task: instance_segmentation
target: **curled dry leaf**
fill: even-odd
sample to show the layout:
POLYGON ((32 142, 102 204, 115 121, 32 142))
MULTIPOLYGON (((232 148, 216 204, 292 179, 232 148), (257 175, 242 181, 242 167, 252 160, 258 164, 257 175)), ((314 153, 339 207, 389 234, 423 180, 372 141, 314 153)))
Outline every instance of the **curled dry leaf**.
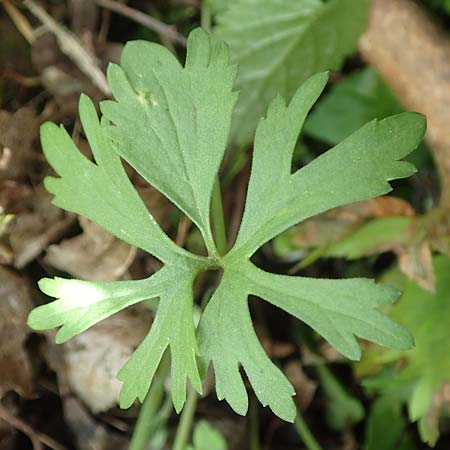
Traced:
POLYGON ((150 315, 144 313, 145 309, 125 310, 111 317, 108 321, 103 321, 64 344, 64 359, 67 369, 67 373, 70 386, 77 395, 89 408, 94 413, 107 410, 118 402, 121 383, 117 378, 118 371, 128 359, 145 336, 148 331, 150 323, 150 315))
MULTIPOLYGON (((111 281, 119 279, 128 269, 136 256, 136 248, 116 238, 102 227, 80 215, 79 220, 83 233, 73 238, 65 240, 60 244, 50 246, 44 259, 47 264, 66 272, 76 277, 92 281, 111 281)), ((172 205, 156 189, 150 187, 137 189, 144 202, 151 211, 154 217, 163 228, 168 225, 168 220, 172 205)))
POLYGON ((358 202, 347 206, 339 207, 305 221, 301 224, 295 227, 290 231, 294 244, 299 246, 308 248, 321 246, 331 244, 345 237, 367 221, 374 218, 382 218, 394 216, 412 216, 416 213, 409 203, 402 199, 390 196, 382 197, 358 202))
POLYGON ((450 221, 448 211, 444 209, 434 209, 423 215, 415 215, 412 206, 404 200, 393 197, 384 197, 354 204, 349 206, 338 208, 306 221, 288 232, 288 239, 295 248, 314 249, 293 270, 305 267, 321 257, 340 257, 355 259, 390 251, 394 252, 398 259, 400 270, 426 290, 433 291, 435 287, 435 278, 432 262, 432 250, 450 255, 450 221))
POLYGON ((26 323, 28 315, 32 307, 27 286, 25 280, 12 272, 0 266, 0 399, 8 390, 13 390, 23 396, 27 396, 31 394, 32 388, 31 365, 27 353, 24 348, 24 343, 30 331, 26 323))
POLYGON ((30 171, 30 163, 33 157, 33 143, 38 133, 39 121, 33 109, 27 107, 23 107, 14 113, 10 113, 0 109, 0 182, 7 179, 14 180, 24 177, 30 171))
POLYGON ((99 225, 83 217, 79 217, 80 224, 83 229, 83 233, 73 238, 65 240, 60 244, 49 246, 47 253, 44 259, 46 263, 51 265, 76 277, 82 278, 93 281, 111 281, 119 279, 126 271, 133 261, 136 254, 136 248, 116 238, 99 225))

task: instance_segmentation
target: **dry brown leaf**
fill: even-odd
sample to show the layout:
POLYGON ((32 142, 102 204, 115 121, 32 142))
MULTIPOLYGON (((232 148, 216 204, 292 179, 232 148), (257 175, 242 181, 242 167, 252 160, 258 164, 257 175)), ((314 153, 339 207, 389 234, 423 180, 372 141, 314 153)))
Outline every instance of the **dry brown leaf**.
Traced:
POLYGON ((30 169, 30 163, 33 157, 33 144, 38 134, 38 129, 40 122, 33 109, 27 107, 23 107, 14 113, 10 113, 0 109, 0 181, 8 179, 11 180, 22 178, 28 174, 30 169))
POLYGON ((294 243, 300 246, 308 248, 326 245, 333 243, 349 234, 370 219, 397 216, 414 216, 415 212, 411 205, 403 199, 391 196, 386 196, 373 199, 369 199, 333 209, 305 221, 293 228, 291 234, 294 243))
POLYGON ((435 276, 432 261, 432 250, 447 254, 450 254, 450 213, 447 209, 437 208, 428 212, 424 215, 418 216, 410 222, 409 233, 409 239, 402 245, 392 247, 398 257, 400 270, 411 279, 415 280, 423 289, 433 292, 435 291, 435 276))
POLYGON ((118 401, 121 384, 117 379, 117 373, 131 355, 147 333, 151 322, 149 313, 143 307, 138 309, 127 309, 101 322, 64 344, 64 359, 67 370, 68 381, 72 389, 77 395, 94 413, 107 410, 115 405, 118 401))
POLYGON ((414 280, 422 287, 426 290, 433 292, 435 291, 435 285, 436 281, 432 261, 432 254, 429 241, 424 240, 416 244, 403 246, 396 250, 400 270, 408 277, 414 280))
POLYGON ((75 398, 69 397, 63 400, 64 413, 66 421, 72 432, 76 441, 76 448, 79 450, 124 450, 128 448, 129 440, 125 435, 114 432, 98 422, 88 413, 80 402, 75 398))
POLYGON ((92 281, 111 281, 119 279, 127 270, 133 261, 136 254, 136 248, 118 239, 97 224, 83 217, 79 217, 80 224, 83 229, 83 233, 73 238, 62 241, 61 244, 49 246, 44 262, 51 265, 76 277, 92 281))
POLYGON ((317 387, 317 383, 308 377, 303 370, 299 362, 295 361, 290 361, 284 368, 284 372, 286 376, 295 389, 296 395, 295 400, 301 411, 305 411, 311 403, 314 397, 317 387))
POLYGON ((27 284, 25 280, 12 272, 0 266, 0 399, 8 390, 13 390, 23 396, 30 396, 32 389, 31 367, 28 355, 24 348, 24 343, 30 331, 27 325, 27 317, 32 307, 27 284))
POLYGON ((169 224, 169 218, 170 214, 173 209, 173 205, 171 203, 166 197, 153 187, 136 187, 136 189, 140 195, 143 201, 146 205, 155 219, 164 230, 169 224))
POLYGON ((7 211, 16 215, 8 226, 5 232, 5 241, 4 245, 9 247, 9 254, 10 260, 4 260, 8 257, 2 252, 3 259, 1 262, 5 264, 11 264, 20 269, 36 258, 51 243, 59 239, 64 233, 69 228, 73 225, 75 218, 74 214, 65 213, 60 209, 51 204, 52 196, 44 190, 43 186, 39 186, 35 191, 29 191, 29 195, 16 199, 21 205, 10 205, 11 209, 7 211))

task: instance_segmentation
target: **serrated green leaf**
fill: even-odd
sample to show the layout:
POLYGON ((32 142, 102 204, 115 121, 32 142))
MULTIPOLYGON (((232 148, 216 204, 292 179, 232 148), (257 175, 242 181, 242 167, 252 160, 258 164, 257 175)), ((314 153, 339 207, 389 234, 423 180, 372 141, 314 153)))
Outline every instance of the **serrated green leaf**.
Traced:
POLYGON ((357 49, 357 37, 366 29, 370 0, 332 0, 325 2, 321 0, 238 0, 232 2, 229 7, 216 17, 218 24, 214 33, 217 38, 225 40, 230 46, 233 60, 239 64, 239 74, 236 86, 240 92, 240 98, 236 108, 233 123, 233 138, 239 144, 244 145, 251 141, 259 119, 264 115, 271 101, 279 94, 288 100, 294 94, 298 86, 314 73, 329 69, 336 69, 340 67, 345 57, 357 49))
POLYGON ((148 391, 151 381, 166 350, 170 349, 172 363, 171 370, 171 392, 175 409, 179 412, 182 408, 186 399, 186 382, 188 377, 194 389, 201 393, 202 389, 196 361, 198 350, 195 334, 193 315, 193 283, 197 274, 196 270, 180 270, 175 268, 169 281, 161 294, 157 313, 151 328, 147 336, 118 374, 118 379, 124 382, 120 397, 120 405, 124 408, 130 407, 136 398, 143 401, 148 391))
POLYGON ((265 406, 269 406, 274 413, 285 420, 293 422, 296 412, 292 397, 296 392, 281 371, 271 362, 261 345, 254 330, 248 306, 247 298, 250 293, 248 280, 242 272, 242 268, 239 263, 234 262, 226 266, 224 275, 219 286, 207 305, 199 325, 198 336, 201 356, 206 366, 211 360, 214 368, 217 395, 220 401, 225 399, 238 414, 245 415, 248 409, 248 396, 238 366, 242 365, 259 401, 265 406))
POLYGON ((28 325, 35 330, 43 330, 61 326, 56 336, 56 343, 63 343, 100 321, 125 308, 141 301, 159 297, 169 280, 167 268, 163 268, 155 275, 145 280, 113 282, 90 282, 78 280, 70 280, 59 278, 52 279, 44 278, 39 281, 39 289, 49 296, 59 299, 48 304, 37 307, 30 314, 28 318, 28 325))
POLYGON ((225 256, 218 256, 210 230, 209 215, 211 194, 225 147, 236 96, 232 91, 235 69, 228 61, 227 47, 221 43, 212 44, 206 32, 196 30, 189 37, 187 60, 184 69, 167 50, 158 45, 140 42, 128 44, 120 66, 110 66, 109 79, 116 100, 101 105, 105 115, 99 123, 93 105, 82 97, 80 108, 81 119, 95 159, 93 163, 80 154, 64 130, 51 124, 44 126, 41 140, 47 157, 60 178, 48 179, 47 186, 59 206, 89 217, 120 238, 153 254, 164 263, 164 267, 147 280, 107 283, 88 283, 72 280, 44 280, 41 289, 58 300, 35 310, 30 317, 30 325, 40 329, 62 326, 58 340, 64 341, 105 317, 140 300, 158 297, 158 309, 150 332, 119 373, 123 385, 120 402, 123 407, 129 407, 136 397, 143 401, 164 353, 170 350, 172 375, 172 400, 178 412, 185 402, 187 379, 199 393, 201 388, 196 358, 200 356, 204 366, 212 361, 215 371, 218 397, 226 399, 237 412, 244 414, 248 407, 247 392, 239 370, 242 365, 259 400, 283 419, 293 421, 295 416, 294 390, 279 368, 270 361, 256 336, 249 311, 248 296, 254 294, 283 309, 311 326, 340 351, 351 358, 359 359, 360 351, 355 335, 394 348, 407 348, 413 344, 409 333, 377 310, 396 299, 397 290, 365 280, 319 280, 271 274, 260 270, 248 260, 260 246, 293 224, 333 207, 382 194, 390 190, 389 180, 406 176, 413 172, 412 165, 398 161, 416 147, 424 132, 424 119, 417 114, 405 114, 369 124, 337 146, 300 170, 291 175, 292 152, 306 116, 327 81, 326 73, 314 76, 299 89, 287 107, 280 97, 274 101, 256 133, 254 161, 241 229, 233 249, 225 256), (128 161, 138 172, 182 209, 199 227, 209 251, 208 258, 194 255, 174 244, 155 222, 130 183, 121 164, 120 157, 128 161), (223 278, 200 319, 197 347, 193 313, 193 283, 201 271, 223 268, 223 278))
POLYGON ((228 51, 223 41, 212 45, 209 36, 199 29, 190 34, 186 63, 184 69, 169 50, 157 44, 140 41, 127 43, 121 56, 121 67, 111 64, 108 70, 108 80, 117 102, 103 102, 101 106, 102 112, 116 126, 111 128, 111 135, 117 143, 117 150, 142 176, 170 199, 198 225, 210 251, 214 248, 209 221, 210 202, 213 186, 227 143, 233 109, 238 95, 232 92, 237 68, 229 63, 228 51))
POLYGON ((325 75, 321 74, 311 78, 299 89, 287 107, 279 98, 271 104, 266 119, 261 121, 256 132, 254 157, 245 210, 235 248, 249 257, 262 245, 291 226, 312 216, 342 205, 386 194, 392 190, 388 181, 409 176, 416 171, 413 165, 400 159, 406 156, 419 142, 425 131, 425 121, 422 115, 405 113, 380 121, 372 121, 342 142, 295 173, 291 175, 291 162, 296 140, 308 111, 323 89, 326 79, 325 75))
POLYGON ((164 262, 183 252, 168 238, 155 221, 128 179, 117 154, 111 149, 111 143, 105 134, 106 124, 100 125, 94 106, 88 97, 81 95, 79 109, 81 120, 92 150, 96 163, 92 162, 81 154, 64 128, 48 122, 41 127, 41 141, 43 150, 48 162, 58 174, 59 178, 49 177, 45 178, 45 188, 54 195, 53 203, 57 206, 84 216, 99 224, 119 238, 154 255, 164 262))

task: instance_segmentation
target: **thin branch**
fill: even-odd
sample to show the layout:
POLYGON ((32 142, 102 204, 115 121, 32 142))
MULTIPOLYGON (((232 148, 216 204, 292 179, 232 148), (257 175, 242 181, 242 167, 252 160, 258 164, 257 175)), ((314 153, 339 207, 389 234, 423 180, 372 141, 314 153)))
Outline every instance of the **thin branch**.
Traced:
POLYGON ((85 49, 77 37, 72 33, 64 28, 57 22, 40 6, 33 0, 24 0, 23 3, 35 17, 39 19, 46 28, 54 34, 62 51, 74 62, 85 75, 89 77, 92 81, 105 95, 110 96, 111 92, 104 74, 100 68, 97 60, 94 55, 85 49))
POLYGON ((180 34, 172 27, 142 12, 132 8, 124 4, 114 0, 95 0, 98 5, 104 8, 108 9, 132 20, 154 31, 170 40, 179 44, 185 47, 186 45, 186 38, 180 34))
POLYGON ((32 427, 10 413, 4 406, 0 405, 0 418, 2 419, 14 428, 22 432, 31 440, 34 450, 44 450, 44 444, 48 447, 54 450, 66 450, 66 448, 58 443, 53 439, 46 434, 35 431, 32 427))
POLYGON ((33 45, 35 41, 35 37, 33 28, 30 24, 26 17, 20 12, 10 0, 3 0, 2 3, 4 8, 19 31, 29 44, 33 45))

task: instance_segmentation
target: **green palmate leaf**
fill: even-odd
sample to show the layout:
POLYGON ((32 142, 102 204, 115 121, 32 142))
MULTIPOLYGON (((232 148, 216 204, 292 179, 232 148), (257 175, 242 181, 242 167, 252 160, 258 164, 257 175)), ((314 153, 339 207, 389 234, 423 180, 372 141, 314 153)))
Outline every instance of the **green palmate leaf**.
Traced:
POLYGON ((232 111, 238 95, 232 92, 236 71, 235 66, 229 64, 228 50, 222 41, 211 47, 208 35, 195 30, 189 37, 187 60, 184 69, 169 50, 159 45, 147 42, 133 42, 126 45, 121 58, 121 67, 111 64, 108 71, 108 80, 117 102, 103 102, 102 111, 115 125, 111 132, 118 145, 117 150, 146 180, 166 195, 199 226, 209 249, 213 248, 209 219, 210 200, 214 182, 228 139, 232 111))
POLYGON ((297 92, 288 107, 279 97, 271 104, 266 119, 262 120, 256 132, 254 158, 246 205, 243 219, 235 247, 249 256, 263 244, 289 227, 309 217, 341 205, 385 194, 392 189, 387 181, 409 176, 416 170, 410 163, 399 160, 407 155, 424 134, 424 121, 420 115, 406 113, 380 121, 372 121, 348 138, 295 173, 291 175, 291 160, 297 138, 309 110, 322 91, 327 79, 324 73, 309 79, 297 92))
POLYGON ((321 0, 234 0, 225 11, 216 17, 218 24, 214 35, 230 44, 233 60, 239 64, 239 75, 236 86, 240 91, 240 98, 235 111, 233 126, 233 138, 239 144, 246 144, 251 141, 259 119, 264 115, 270 102, 278 93, 289 99, 295 92, 299 84, 315 73, 323 70, 339 68, 345 57, 356 50, 358 36, 365 30, 370 0, 331 0, 326 2, 321 0))
POLYGON ((64 128, 51 123, 44 124, 41 129, 41 140, 45 157, 61 178, 48 177, 45 181, 46 189, 55 196, 53 202, 57 206, 84 216, 96 222, 121 239, 148 252, 165 261, 180 253, 184 253, 164 234, 149 212, 130 182, 122 166, 118 155, 113 151, 105 133, 107 126, 106 122, 99 123, 93 104, 85 95, 80 98, 80 117, 97 164, 90 161, 80 153, 64 128))
POLYGON ((173 269, 174 273, 164 288, 160 296, 158 311, 150 331, 145 339, 119 373, 118 378, 125 383, 121 392, 120 403, 122 407, 129 407, 137 397, 143 401, 150 386, 151 381, 162 357, 169 345, 172 361, 172 378, 171 391, 174 405, 177 411, 182 410, 186 397, 186 382, 188 377, 194 388, 201 393, 201 383, 197 368, 196 357, 198 350, 196 342, 193 315, 193 292, 192 285, 197 274, 197 270, 183 270, 173 269))
POLYGON ((111 66, 107 75, 116 100, 102 103, 103 118, 99 121, 92 103, 84 96, 80 102, 80 117, 95 160, 91 161, 79 152, 63 128, 48 123, 42 129, 42 142, 47 159, 60 177, 46 179, 46 186, 55 196, 55 204, 94 220, 118 237, 154 255, 162 261, 163 267, 147 280, 94 283, 57 278, 41 280, 41 290, 57 300, 32 311, 29 324, 37 330, 61 326, 56 340, 61 343, 110 315, 137 302, 151 299, 158 304, 156 315, 148 335, 118 374, 123 383, 120 405, 128 408, 136 398, 144 399, 164 352, 170 352, 172 376, 172 399, 178 412, 185 402, 187 380, 201 393, 201 381, 197 365, 199 358, 203 369, 212 361, 215 370, 217 394, 242 415, 248 410, 248 398, 239 367, 244 369, 260 401, 285 420, 295 418, 294 390, 281 371, 266 355, 253 328, 248 302, 249 295, 258 296, 308 324, 345 355, 355 360, 361 356, 355 336, 397 349, 411 348, 412 339, 408 332, 378 310, 397 298, 398 290, 362 279, 324 280, 270 274, 254 266, 249 259, 259 247, 293 224, 336 206, 386 193, 390 190, 389 180, 407 176, 415 170, 410 164, 398 161, 417 145, 424 133, 424 118, 416 114, 404 114, 379 122, 372 122, 296 173, 291 173, 292 152, 307 114, 326 84, 327 74, 315 75, 301 87, 287 106, 280 96, 271 104, 266 119, 261 121, 256 134, 253 165, 244 215, 236 243, 226 256, 219 256, 211 234, 209 221, 211 194, 226 144, 236 95, 232 91, 235 68, 228 60, 228 51, 223 43, 212 43, 206 32, 196 30, 189 36, 187 62, 183 68, 165 48, 141 41, 127 44, 120 66, 111 66), (197 256, 175 245, 156 223, 128 179, 121 163, 121 157, 170 199, 199 226, 208 249, 208 257, 197 256), (224 271, 221 281, 200 319, 197 342, 193 314, 193 285, 199 272, 219 268, 224 271))

